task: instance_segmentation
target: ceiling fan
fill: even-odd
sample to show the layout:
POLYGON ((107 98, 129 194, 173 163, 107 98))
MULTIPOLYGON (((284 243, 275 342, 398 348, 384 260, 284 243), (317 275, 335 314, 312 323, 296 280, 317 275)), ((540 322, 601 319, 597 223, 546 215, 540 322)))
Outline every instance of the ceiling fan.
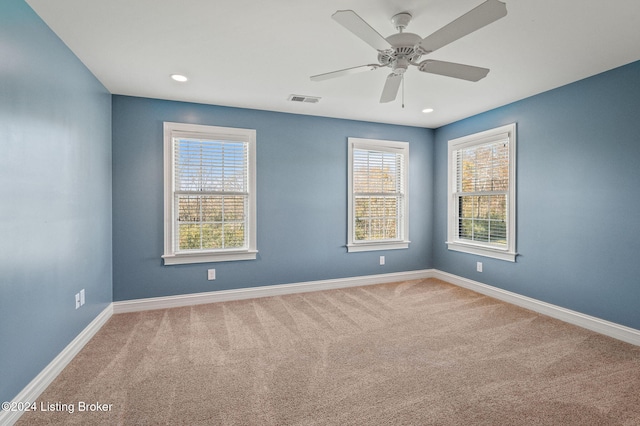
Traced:
POLYGON ((428 36, 424 38, 412 33, 404 32, 412 17, 411 13, 405 12, 394 15, 391 20, 398 32, 386 38, 381 35, 352 10, 340 10, 331 15, 334 20, 378 51, 378 63, 358 66, 312 76, 311 81, 319 81, 389 66, 393 70, 387 77, 380 99, 380 103, 390 102, 396 99, 405 71, 412 65, 418 67, 419 71, 476 82, 485 77, 490 69, 455 63, 428 59, 420 61, 422 57, 487 25, 507 15, 506 4, 498 0, 486 0, 486 1, 428 36))

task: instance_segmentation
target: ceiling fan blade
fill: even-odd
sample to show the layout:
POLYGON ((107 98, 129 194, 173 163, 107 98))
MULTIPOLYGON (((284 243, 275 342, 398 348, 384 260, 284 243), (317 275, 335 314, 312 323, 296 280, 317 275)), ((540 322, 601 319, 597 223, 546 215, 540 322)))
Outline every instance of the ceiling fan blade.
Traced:
POLYGON ((379 65, 375 64, 371 64, 369 65, 365 65, 348 68, 331 72, 321 74, 312 76, 309 78, 313 81, 321 81, 325 80, 339 77, 347 75, 354 74, 361 72, 373 70, 379 68, 379 65))
POLYGON ((441 75, 461 79, 475 82, 480 80, 486 76, 490 70, 489 69, 467 65, 449 62, 434 60, 424 60, 418 66, 419 70, 423 72, 441 75))
POLYGON ((352 10, 339 10, 332 15, 333 19, 355 35, 377 50, 384 50, 389 49, 392 47, 388 41, 352 10))
POLYGON ((398 74, 390 73, 387 78, 380 99, 380 103, 387 103, 395 100, 396 99, 403 76, 402 74, 398 74))
POLYGON ((507 15, 506 4, 498 0, 488 0, 475 8, 441 28, 421 41, 419 45, 426 53, 430 53, 481 28, 507 15))

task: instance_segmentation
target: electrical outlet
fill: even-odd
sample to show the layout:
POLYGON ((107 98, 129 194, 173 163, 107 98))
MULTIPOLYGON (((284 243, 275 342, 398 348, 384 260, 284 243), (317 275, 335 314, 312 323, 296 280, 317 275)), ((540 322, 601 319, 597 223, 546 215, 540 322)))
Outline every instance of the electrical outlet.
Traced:
POLYGON ((207 274, 208 280, 215 280, 216 278, 216 270, 214 269, 209 269, 208 272, 208 276, 207 274))
POLYGON ((381 265, 385 265, 385 256, 380 256, 379 263, 381 265))
POLYGON ((482 262, 477 262, 477 272, 483 272, 483 266, 482 262))

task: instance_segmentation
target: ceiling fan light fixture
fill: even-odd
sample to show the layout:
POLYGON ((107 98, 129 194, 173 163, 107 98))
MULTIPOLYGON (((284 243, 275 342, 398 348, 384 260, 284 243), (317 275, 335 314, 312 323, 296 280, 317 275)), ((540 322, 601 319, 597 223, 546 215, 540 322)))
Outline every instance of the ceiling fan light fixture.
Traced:
POLYGON ((405 73, 408 68, 409 64, 409 61, 404 57, 399 57, 392 63, 392 67, 394 74, 399 75, 401 75, 405 73))

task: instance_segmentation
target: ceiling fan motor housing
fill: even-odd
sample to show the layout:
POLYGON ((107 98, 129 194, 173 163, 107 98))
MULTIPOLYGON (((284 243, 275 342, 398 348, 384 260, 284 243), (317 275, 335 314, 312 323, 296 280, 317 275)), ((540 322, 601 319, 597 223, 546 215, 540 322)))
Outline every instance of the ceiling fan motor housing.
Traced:
POLYGON ((391 44, 392 48, 380 52, 378 56, 378 60, 381 66, 387 66, 392 68, 395 74, 403 74, 411 63, 416 64, 421 58, 423 51, 418 46, 422 38, 416 34, 410 33, 398 33, 385 38, 391 44))

